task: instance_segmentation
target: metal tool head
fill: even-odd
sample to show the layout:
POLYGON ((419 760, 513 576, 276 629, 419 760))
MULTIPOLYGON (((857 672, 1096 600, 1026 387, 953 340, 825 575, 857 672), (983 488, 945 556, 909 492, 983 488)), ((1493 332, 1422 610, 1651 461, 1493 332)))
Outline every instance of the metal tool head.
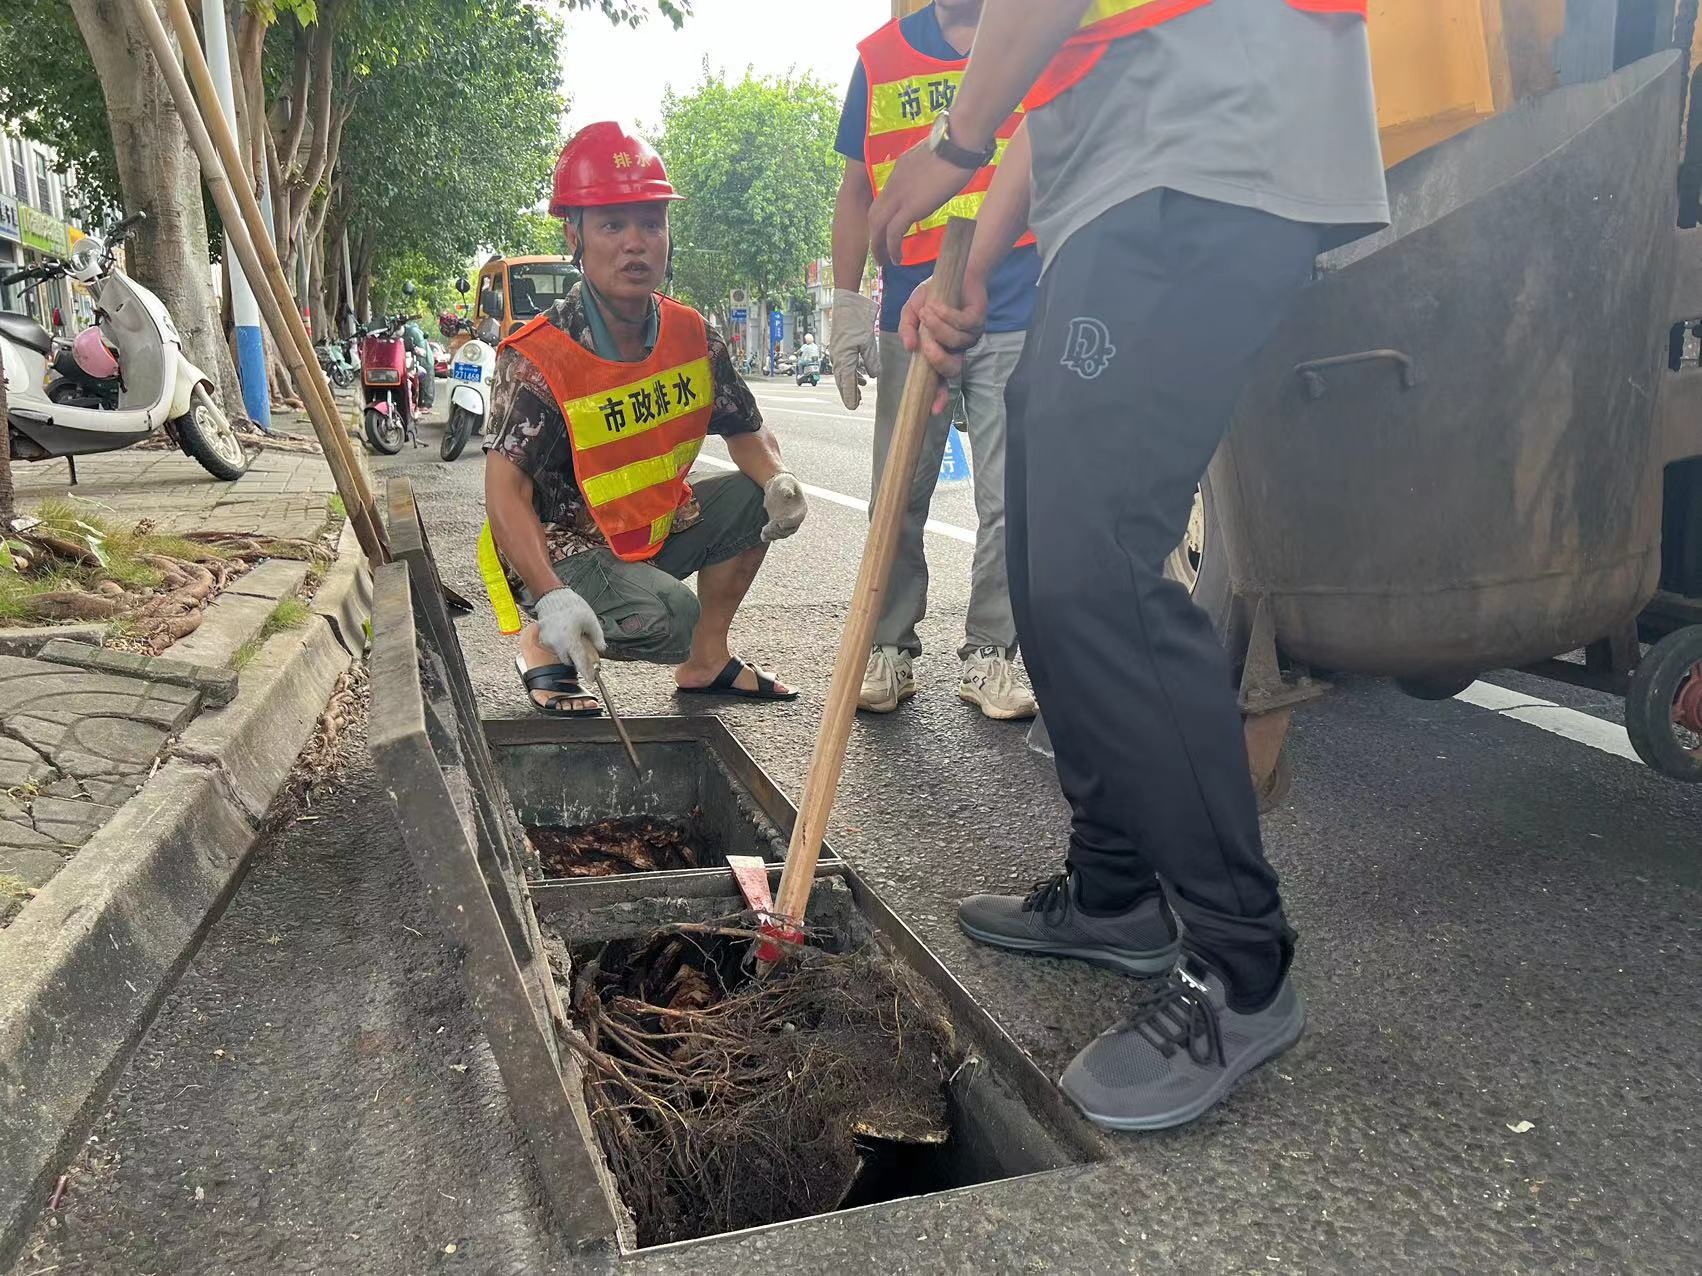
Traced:
POLYGON ((641 777, 644 773, 631 739, 610 695, 599 664, 591 672, 600 696, 619 737, 635 773, 641 777))

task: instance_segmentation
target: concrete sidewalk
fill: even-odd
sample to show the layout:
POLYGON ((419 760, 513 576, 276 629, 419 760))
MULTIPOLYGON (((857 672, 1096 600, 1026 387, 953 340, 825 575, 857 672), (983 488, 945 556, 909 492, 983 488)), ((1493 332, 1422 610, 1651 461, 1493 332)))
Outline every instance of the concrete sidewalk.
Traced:
MULTIPOLYGON (((133 449, 81 458, 77 461, 78 483, 72 487, 66 461, 14 462, 13 474, 20 510, 31 509, 50 499, 88 500, 120 519, 152 518, 161 531, 253 531, 280 538, 311 538, 325 523, 335 484, 324 457, 304 451, 264 449, 253 458, 249 471, 234 483, 215 479, 195 461, 175 450, 133 449)), ((291 429, 292 422, 280 419, 278 427, 291 429)))

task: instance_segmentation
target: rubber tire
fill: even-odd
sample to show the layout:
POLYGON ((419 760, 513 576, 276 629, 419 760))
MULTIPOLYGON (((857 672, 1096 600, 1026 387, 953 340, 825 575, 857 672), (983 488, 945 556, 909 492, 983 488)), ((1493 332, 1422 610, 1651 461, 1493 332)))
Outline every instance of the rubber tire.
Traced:
POLYGON ((460 406, 452 405, 440 448, 441 459, 446 462, 453 462, 459 457, 471 436, 474 422, 474 414, 460 406))
POLYGON ((1671 718, 1673 700, 1684 681, 1702 664, 1702 624, 1678 629, 1650 648, 1631 675, 1625 703, 1626 726, 1630 742, 1640 758, 1653 769, 1674 780, 1692 783, 1702 782, 1702 754, 1686 751, 1674 736, 1671 718))
POLYGON ((1395 683, 1398 689, 1408 696, 1423 701, 1439 701, 1452 699, 1476 681, 1475 675, 1458 674, 1454 675, 1439 674, 1435 675, 1396 678, 1395 683))
POLYGON ((374 451, 386 455, 394 455, 401 451, 405 438, 405 428, 393 413, 389 415, 381 414, 369 407, 363 414, 363 427, 368 444, 374 451), (388 425, 392 433, 387 437, 381 429, 388 425))
POLYGON ((203 387, 199 386, 193 392, 190 412, 175 422, 178 438, 183 449, 214 477, 224 481, 234 481, 247 472, 250 462, 249 454, 238 445, 243 458, 240 465, 234 463, 218 447, 208 426, 202 424, 203 418, 218 410, 203 387))
POLYGON ((339 389, 346 389, 353 383, 353 370, 341 364, 333 364, 330 373, 331 379, 335 387, 339 389))

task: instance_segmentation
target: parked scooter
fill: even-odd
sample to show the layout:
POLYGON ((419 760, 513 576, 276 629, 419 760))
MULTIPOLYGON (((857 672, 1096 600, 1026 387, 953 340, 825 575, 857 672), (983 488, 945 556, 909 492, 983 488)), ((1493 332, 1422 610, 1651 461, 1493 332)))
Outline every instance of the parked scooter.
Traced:
POLYGON ((97 325, 62 347, 27 314, 0 311, 0 370, 7 383, 7 423, 12 458, 31 461, 115 451, 141 441, 159 429, 218 479, 235 480, 247 470, 250 458, 217 401, 215 383, 184 356, 180 335, 162 301, 116 267, 115 249, 145 215, 138 211, 116 224, 105 237, 85 236, 65 259, 53 258, 4 276, 7 285, 69 277, 86 285, 94 298, 97 325))
MULTIPOLYGON (((455 461, 473 435, 484 433, 489 417, 490 394, 500 327, 496 315, 485 314, 473 338, 455 347, 450 372, 451 385, 448 417, 440 453, 443 461, 455 461)), ((446 314, 440 317, 440 328, 446 340, 452 341, 458 333, 474 331, 467 320, 446 314)), ((469 288, 464 277, 456 284, 465 293, 469 288)))
POLYGON ((315 350, 320 366, 337 389, 347 388, 353 383, 355 370, 348 358, 344 343, 326 338, 315 344, 315 350))
POLYGON ((390 317, 384 324, 365 329, 361 336, 361 372, 364 430, 367 441, 374 450, 386 454, 398 453, 406 440, 420 445, 415 430, 416 407, 415 390, 417 370, 405 348, 403 330, 410 317, 401 314, 390 317))

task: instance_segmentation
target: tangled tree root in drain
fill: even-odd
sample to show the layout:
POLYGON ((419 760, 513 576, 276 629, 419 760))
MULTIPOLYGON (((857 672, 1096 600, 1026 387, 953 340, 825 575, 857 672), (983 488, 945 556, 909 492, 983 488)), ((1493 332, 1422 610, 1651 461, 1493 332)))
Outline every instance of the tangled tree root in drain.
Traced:
POLYGON ((571 1042, 586 1060, 586 1091, 599 1141, 636 1223, 640 1245, 661 1244, 836 1209, 856 1185, 862 1149, 872 1141, 938 1145, 949 1135, 945 1088, 956 1051, 935 994, 869 944, 846 956, 804 946, 766 980, 756 981, 741 966, 756 930, 737 918, 721 926, 677 926, 659 932, 646 943, 612 942, 576 979, 575 1009, 586 1040, 571 1042))
POLYGON ((642 816, 612 818, 570 828, 550 826, 526 826, 526 833, 537 851, 545 877, 594 877, 703 867, 704 857, 691 830, 678 822, 642 816))

